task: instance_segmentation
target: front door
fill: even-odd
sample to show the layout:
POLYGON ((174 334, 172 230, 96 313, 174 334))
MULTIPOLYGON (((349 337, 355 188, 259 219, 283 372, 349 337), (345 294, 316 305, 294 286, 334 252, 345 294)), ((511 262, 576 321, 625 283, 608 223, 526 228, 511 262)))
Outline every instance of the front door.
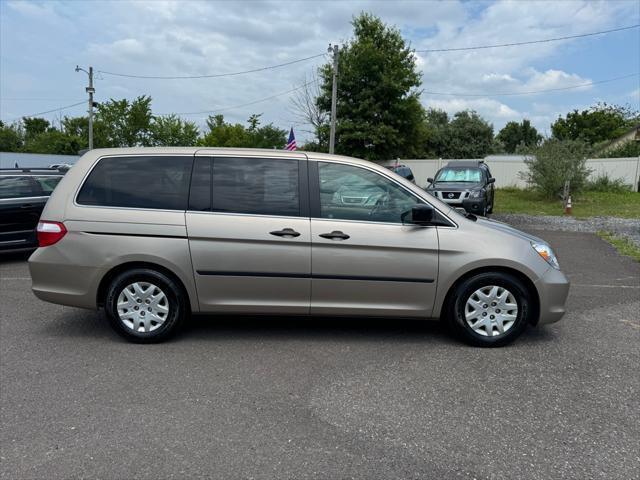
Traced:
POLYGON ((187 231, 201 312, 241 312, 305 314, 309 312, 311 280, 310 221, 308 216, 307 165, 306 156, 292 153, 290 158, 196 156, 190 194, 190 204, 186 216, 187 231))
POLYGON ((432 314, 438 271, 438 233, 436 227, 403 224, 401 216, 416 204, 425 202, 396 182, 372 169, 340 162, 310 162, 312 261, 312 290, 311 313, 318 314, 357 315, 389 315, 427 317, 432 314))

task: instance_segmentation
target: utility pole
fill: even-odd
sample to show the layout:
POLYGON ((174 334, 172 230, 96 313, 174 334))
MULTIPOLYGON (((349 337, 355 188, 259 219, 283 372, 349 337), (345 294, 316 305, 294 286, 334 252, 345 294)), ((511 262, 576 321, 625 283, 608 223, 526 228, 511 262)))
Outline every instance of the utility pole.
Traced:
POLYGON ((88 127, 88 149, 91 150, 93 149, 93 109, 95 105, 93 98, 95 91, 93 84, 93 68, 94 67, 90 66, 88 71, 78 66, 76 66, 75 72, 83 71, 88 75, 89 81, 89 86, 85 88, 86 91, 89 95, 88 127))
POLYGON ((332 94, 331 108, 330 131, 329 153, 334 154, 335 140, 336 120, 337 98, 337 81, 338 65, 339 49, 338 45, 329 45, 328 52, 333 54, 333 71, 332 94))

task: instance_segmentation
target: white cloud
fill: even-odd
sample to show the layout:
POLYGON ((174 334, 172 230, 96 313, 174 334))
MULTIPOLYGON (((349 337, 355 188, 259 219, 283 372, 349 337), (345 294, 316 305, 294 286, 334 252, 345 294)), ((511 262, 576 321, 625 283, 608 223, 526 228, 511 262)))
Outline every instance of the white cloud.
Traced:
MULTIPOLYGON (((30 77, 36 84, 43 71, 59 78, 46 84, 55 91, 38 93, 50 96, 84 96, 84 79, 73 73, 74 64, 92 65, 98 70, 145 75, 201 75, 230 72, 281 63, 324 52, 328 44, 346 41, 351 35, 351 17, 364 10, 380 15, 385 22, 399 27, 415 49, 455 47, 512 42, 578 34, 626 24, 638 15, 634 2, 581 1, 469 3, 457 1, 438 2, 366 1, 304 2, 260 1, 226 2, 142 1, 94 2, 9 2, 10 20, 2 19, 2 52, 1 94, 6 96, 24 94, 5 60, 28 63, 30 77)), ((591 39, 475 51, 416 54, 418 67, 422 70, 424 91, 468 93, 515 92, 561 88, 591 81, 567 57, 591 39)), ((279 69, 235 77, 195 80, 140 80, 102 75, 97 82, 97 100, 151 94, 156 112, 181 112, 198 111, 245 103, 291 89, 326 59, 321 58, 279 69)), ((491 98, 424 96, 422 103, 452 111, 473 108, 498 127, 510 120, 518 120, 529 112, 542 123, 560 108, 571 108, 569 100, 560 105, 543 95, 491 98), (533 102, 553 106, 541 110, 533 102)), ((265 112, 264 121, 277 121, 282 128, 294 123, 287 97, 224 113, 231 121, 244 121, 252 112, 265 112)))

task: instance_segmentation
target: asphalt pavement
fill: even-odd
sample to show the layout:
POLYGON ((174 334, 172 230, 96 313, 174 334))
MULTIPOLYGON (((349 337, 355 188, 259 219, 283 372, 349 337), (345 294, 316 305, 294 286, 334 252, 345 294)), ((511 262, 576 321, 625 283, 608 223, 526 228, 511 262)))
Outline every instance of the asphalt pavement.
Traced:
POLYGON ((110 330, 101 313, 47 304, 32 296, 25 255, 0 258, 0 477, 8 479, 62 479, 87 477, 113 479, 224 478, 360 478, 625 479, 640 478, 640 264, 618 255, 608 244, 592 234, 534 231, 553 245, 572 283, 567 316, 557 324, 529 330, 513 345, 499 349, 476 349, 457 342, 436 322, 307 318, 195 317, 175 340, 160 345, 136 345, 124 342, 110 330))

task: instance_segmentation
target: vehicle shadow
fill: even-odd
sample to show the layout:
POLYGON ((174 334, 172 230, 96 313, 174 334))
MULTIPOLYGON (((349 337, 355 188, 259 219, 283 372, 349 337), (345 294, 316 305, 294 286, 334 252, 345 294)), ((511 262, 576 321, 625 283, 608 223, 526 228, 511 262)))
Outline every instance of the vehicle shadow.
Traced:
MULTIPOLYGON (((257 341, 283 342, 294 341, 364 342, 380 342, 384 341, 441 345, 453 345, 464 346, 443 322, 415 319, 402 319, 370 317, 249 316, 195 315, 186 321, 181 331, 167 343, 232 342, 257 341)), ((119 342, 126 342, 113 331, 102 311, 89 311, 71 308, 65 309, 41 327, 48 336, 95 339, 119 342)), ((557 341, 557 333, 548 328, 528 328, 516 344, 526 344, 530 345, 557 341)))

